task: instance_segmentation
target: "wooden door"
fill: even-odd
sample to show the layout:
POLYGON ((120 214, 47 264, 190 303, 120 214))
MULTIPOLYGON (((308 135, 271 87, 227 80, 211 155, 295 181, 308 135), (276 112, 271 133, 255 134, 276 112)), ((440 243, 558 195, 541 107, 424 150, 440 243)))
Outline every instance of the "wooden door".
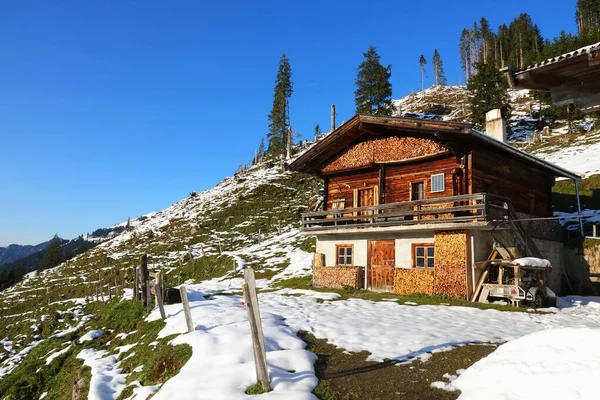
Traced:
MULTIPOLYGON (((375 191, 373 187, 368 188, 362 188, 357 190, 355 207, 364 207, 376 205, 375 202, 375 191)), ((361 211, 357 214, 362 215, 372 215, 373 212, 369 210, 365 211, 361 211)))
POLYGON ((368 242, 368 288, 373 291, 392 292, 394 283, 395 251, 395 240, 376 240, 368 242))

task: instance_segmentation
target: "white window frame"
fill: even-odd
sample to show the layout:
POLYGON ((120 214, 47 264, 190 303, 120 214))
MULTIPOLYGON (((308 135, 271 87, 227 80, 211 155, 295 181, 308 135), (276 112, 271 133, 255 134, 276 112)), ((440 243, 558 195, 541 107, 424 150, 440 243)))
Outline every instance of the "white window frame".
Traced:
POLYGON ((431 175, 431 193, 440 193, 445 191, 445 174, 443 173, 437 173, 439 174, 435 174, 431 175))

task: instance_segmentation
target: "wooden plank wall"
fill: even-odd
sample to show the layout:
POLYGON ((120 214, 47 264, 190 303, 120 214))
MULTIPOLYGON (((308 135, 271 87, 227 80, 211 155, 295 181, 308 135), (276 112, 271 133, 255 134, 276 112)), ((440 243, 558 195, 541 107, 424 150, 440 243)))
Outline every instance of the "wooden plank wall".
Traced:
POLYGON ((510 198, 512 204, 516 211, 540 216, 552 216, 551 199, 551 193, 554 182, 554 176, 534 166, 522 163, 509 156, 496 153, 486 149, 474 149, 472 159, 472 193, 479 193, 488 190, 490 193, 510 198), (530 210, 530 202, 533 195, 535 205, 534 210, 530 210))
POLYGON ((329 177, 328 182, 327 193, 328 197, 327 202, 327 209, 331 211, 333 200, 345 198, 345 208, 353 208, 354 190, 359 188, 379 186, 379 169, 373 169, 373 170, 361 172, 348 173, 341 175, 329 177))
POLYGON ((385 203, 390 203, 406 201, 411 201, 410 194, 411 183, 421 181, 425 181, 425 198, 438 198, 456 195, 461 193, 454 193, 453 182, 453 173, 457 165, 456 156, 449 154, 438 158, 414 163, 398 165, 391 165, 386 168, 386 174, 385 191, 383 196, 385 203), (431 174, 445 173, 445 192, 431 193, 431 174))

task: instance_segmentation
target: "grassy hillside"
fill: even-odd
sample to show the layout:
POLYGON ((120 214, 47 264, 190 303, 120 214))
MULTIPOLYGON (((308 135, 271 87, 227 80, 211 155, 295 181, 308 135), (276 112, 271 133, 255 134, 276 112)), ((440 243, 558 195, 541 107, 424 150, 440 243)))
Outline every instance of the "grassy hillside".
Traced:
POLYGON ((128 382, 138 381, 146 386, 162 382, 177 371, 190 355, 189 348, 169 345, 167 340, 159 340, 152 351, 133 351, 144 347, 139 344, 157 342, 156 335, 164 324, 160 321, 144 322, 139 304, 115 299, 106 303, 92 301, 97 287, 108 297, 108 286, 123 285, 131 287, 132 269, 143 253, 148 255, 150 269, 166 271, 168 283, 173 284, 233 276, 234 256, 241 256, 256 269, 258 278, 271 278, 289 264, 289 249, 298 248, 314 251, 314 241, 299 235, 299 214, 306 211, 309 198, 319 193, 319 183, 311 176, 287 173, 279 165, 269 168, 262 166, 226 179, 214 188, 178 202, 167 209, 152 215, 110 240, 50 270, 29 274, 24 281, 4 291, 0 305, 0 398, 37 398, 46 391, 49 398, 70 399, 73 381, 89 379, 89 370, 76 355, 90 344, 77 342, 89 329, 102 329, 106 335, 94 342, 94 349, 114 351, 117 346, 138 343, 133 350, 121 352, 121 358, 129 357, 122 365, 129 374, 128 382), (61 350, 65 351, 46 365, 48 355, 61 350), (156 370, 155 365, 165 365, 164 370, 156 370), (123 336, 132 330, 135 334, 123 336))

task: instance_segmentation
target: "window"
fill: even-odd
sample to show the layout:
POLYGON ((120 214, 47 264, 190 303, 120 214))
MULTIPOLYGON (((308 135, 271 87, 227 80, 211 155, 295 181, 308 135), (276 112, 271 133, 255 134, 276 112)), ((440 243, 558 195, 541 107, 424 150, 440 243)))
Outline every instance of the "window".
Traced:
POLYGON ((431 175, 431 191, 432 193, 443 192, 445 191, 445 174, 443 173, 439 173, 441 174, 437 174, 431 175))
POLYGON ((413 244, 413 267, 418 268, 434 268, 434 244, 413 244))
POLYGON ((353 265, 353 246, 351 245, 338 245, 336 246, 337 258, 337 265, 353 265))
POLYGON ((416 182, 412 184, 411 188, 412 186, 411 200, 422 200, 426 197, 425 196, 424 182, 416 182))
POLYGON ((343 198, 341 199, 334 199, 332 203, 332 210, 344 209, 345 207, 345 199, 343 198))

